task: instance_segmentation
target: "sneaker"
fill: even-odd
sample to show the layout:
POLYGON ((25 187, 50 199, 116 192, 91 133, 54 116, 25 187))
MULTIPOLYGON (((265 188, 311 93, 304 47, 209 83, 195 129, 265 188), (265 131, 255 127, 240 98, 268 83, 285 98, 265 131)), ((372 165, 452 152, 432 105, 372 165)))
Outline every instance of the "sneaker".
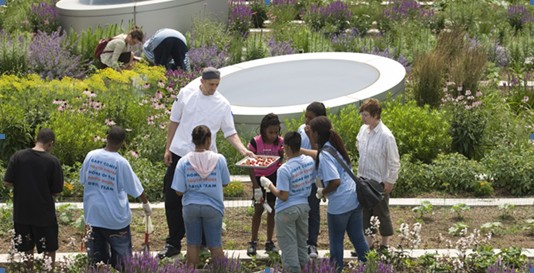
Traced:
POLYGON ((256 249, 257 243, 256 241, 252 241, 248 243, 247 251, 247 255, 249 256, 253 256, 256 255, 256 249))
POLYGON ((309 258, 316 259, 318 257, 318 253, 317 248, 315 245, 308 245, 308 250, 309 258))
POLYGON ((168 244, 166 244, 165 249, 159 252, 158 252, 157 256, 159 259, 163 259, 165 258, 174 256, 180 254, 181 251, 180 248, 178 248, 168 244))
POLYGON ((265 245, 265 251, 268 252, 274 252, 278 253, 279 250, 278 249, 275 245, 273 241, 267 241, 265 245))

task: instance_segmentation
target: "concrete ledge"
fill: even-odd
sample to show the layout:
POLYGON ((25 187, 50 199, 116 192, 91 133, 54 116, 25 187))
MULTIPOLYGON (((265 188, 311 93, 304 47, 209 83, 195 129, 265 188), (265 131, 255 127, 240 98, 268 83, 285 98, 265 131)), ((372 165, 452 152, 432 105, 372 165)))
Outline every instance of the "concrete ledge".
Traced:
MULTIPOLYGON (((405 250, 404 253, 412 258, 417 258, 427 254, 434 254, 440 256, 445 256, 454 257, 458 256, 459 252, 457 249, 414 249, 412 250, 405 250)), ((252 258, 246 255, 246 250, 225 250, 226 257, 243 260, 251 260, 252 258)), ((56 260, 68 262, 73 260, 78 255, 84 255, 87 253, 81 252, 73 252, 71 253, 56 253, 56 260)), ((4 264, 11 262, 8 254, 0 254, 0 263, 4 264)), ((534 249, 525 249, 521 252, 529 258, 534 258, 534 249)), ((344 250, 344 260, 356 260, 357 258, 351 256, 351 250, 344 250)), ((268 259, 268 257, 263 250, 258 250, 256 257, 256 259, 268 259)), ((318 250, 319 258, 328 258, 329 250, 318 250)), ((21 261, 21 257, 17 255, 14 260, 17 261, 21 261)), ((182 258, 186 251, 182 251, 183 253, 175 258, 182 258)), ((151 255, 155 257, 158 253, 152 250, 151 255)), ((500 252, 499 248, 494 250, 496 254, 500 252)), ((473 252, 471 250, 467 250, 467 255, 473 252)), ((42 255, 35 255, 39 258, 42 258, 42 255)))

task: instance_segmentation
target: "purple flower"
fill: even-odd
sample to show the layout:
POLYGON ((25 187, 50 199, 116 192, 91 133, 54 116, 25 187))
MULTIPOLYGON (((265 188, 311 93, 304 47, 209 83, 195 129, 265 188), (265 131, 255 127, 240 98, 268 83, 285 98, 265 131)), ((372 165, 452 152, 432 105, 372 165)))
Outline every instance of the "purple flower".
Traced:
POLYGON ((273 56, 278 56, 283 55, 294 54, 295 52, 290 42, 279 42, 274 40, 274 38, 271 38, 268 43, 268 46, 270 50, 270 55, 273 56))
POLYGON ((28 58, 31 69, 29 72, 39 74, 42 78, 49 79, 60 79, 64 77, 79 78, 85 77, 86 70, 84 66, 80 65, 81 61, 81 56, 73 55, 68 49, 63 47, 63 42, 66 36, 60 34, 60 29, 49 34, 39 31, 35 35, 29 47, 30 52, 28 58))
POLYGON ((209 66, 217 67, 221 67, 226 66, 228 61, 226 48, 221 51, 214 45, 206 47, 202 46, 198 48, 193 48, 188 51, 188 55, 191 67, 194 70, 203 68, 209 66))

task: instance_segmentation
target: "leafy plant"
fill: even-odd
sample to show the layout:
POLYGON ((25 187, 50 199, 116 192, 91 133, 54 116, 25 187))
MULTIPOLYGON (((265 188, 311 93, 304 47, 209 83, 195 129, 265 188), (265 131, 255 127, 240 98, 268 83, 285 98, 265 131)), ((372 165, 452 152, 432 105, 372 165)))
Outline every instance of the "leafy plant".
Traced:
POLYGON ((501 213, 502 214, 498 217, 504 220, 514 219, 513 218, 513 216, 512 216, 515 205, 513 204, 506 203, 498 205, 498 208, 501 213))
POLYGON ((501 222, 487 222, 489 223, 485 223, 480 226, 480 231, 485 234, 489 233, 493 235, 494 235, 500 232, 503 228, 503 226, 501 222))
POLYGON ((463 220, 464 218, 464 212, 470 210, 471 208, 467 205, 464 203, 458 203, 460 204, 456 204, 451 207, 451 212, 452 210, 455 214, 456 212, 456 218, 460 220, 463 220))
POLYGON ((431 202, 426 200, 422 201, 421 201, 420 205, 413 208, 412 207, 412 211, 416 214, 415 217, 422 220, 425 216, 430 215, 432 214, 433 206, 431 202))
POLYGON ((464 223, 454 223, 453 226, 449 227, 448 232, 450 234, 456 236, 461 236, 461 235, 466 233, 467 231, 468 225, 464 223))
POLYGON ((421 107, 417 106, 415 101, 411 100, 403 103, 403 97, 395 99, 390 99, 383 104, 382 120, 394 134, 400 155, 410 154, 412 160, 421 161, 425 163, 430 163, 440 153, 446 152, 449 148, 451 139, 449 133, 450 124, 444 112, 432 109, 428 105, 421 107))
POLYGON ((430 178, 431 188, 447 192, 453 194, 463 192, 472 192, 475 184, 478 182, 477 177, 480 173, 484 173, 484 167, 479 163, 473 160, 469 160, 463 155, 456 153, 449 154, 441 154, 434 160, 430 166, 431 180, 430 178))
POLYGON ((534 219, 530 218, 525 220, 525 224, 523 228, 524 230, 528 231, 528 234, 532 236, 533 234, 534 236, 534 219))

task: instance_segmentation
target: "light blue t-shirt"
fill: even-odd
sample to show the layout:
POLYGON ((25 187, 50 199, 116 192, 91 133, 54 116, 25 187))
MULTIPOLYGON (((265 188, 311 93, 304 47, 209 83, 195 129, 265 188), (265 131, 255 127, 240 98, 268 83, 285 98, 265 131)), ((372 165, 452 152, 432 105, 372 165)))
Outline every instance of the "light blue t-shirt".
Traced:
POLYGON ((221 154, 218 154, 218 161, 217 165, 210 175, 204 179, 197 173, 189 161, 187 156, 182 157, 177 164, 171 188, 177 191, 184 193, 182 200, 182 205, 184 206, 192 204, 209 205, 221 212, 221 214, 224 214, 223 191, 223 186, 228 184, 230 181, 230 176, 226 160, 221 154))
POLYGON ((143 48, 143 52, 146 58, 152 63, 154 63, 154 51, 156 47, 160 45, 161 42, 165 39, 169 37, 173 37, 177 38, 181 40, 186 44, 187 44, 185 36, 183 34, 176 30, 168 28, 165 28, 158 30, 150 39, 145 42, 143 48))
POLYGON ((310 149, 311 149, 311 143, 309 138, 305 131, 306 124, 302 124, 297 130, 298 132, 301 136, 301 148, 310 149))
POLYGON ((84 218, 87 225, 109 229, 121 229, 129 225, 131 221, 131 213, 128 200, 128 194, 136 198, 140 196, 143 192, 143 188, 138 178, 132 169, 128 161, 117 152, 110 152, 103 149, 98 149, 88 153, 85 159, 80 172, 80 182, 84 187, 84 218))
POLYGON ((311 191, 311 186, 314 182, 315 178, 315 161, 311 157, 304 155, 299 155, 301 156, 291 158, 277 170, 277 189, 283 191, 288 192, 288 198, 285 202, 277 198, 275 205, 275 210, 279 212, 292 206, 302 204, 308 204, 308 197, 311 191))
MULTIPOLYGON (((355 183, 349 175, 345 172, 343 168, 332 155, 324 151, 320 151, 319 158, 318 177, 323 181, 326 187, 328 186, 329 182, 336 179, 340 179, 340 184, 336 190, 328 194, 328 204, 327 213, 336 215, 344 213, 357 208, 359 204, 356 194, 356 187, 355 183)), ((339 152, 328 142, 324 146, 331 146, 337 153, 340 158, 343 158, 339 152)))

